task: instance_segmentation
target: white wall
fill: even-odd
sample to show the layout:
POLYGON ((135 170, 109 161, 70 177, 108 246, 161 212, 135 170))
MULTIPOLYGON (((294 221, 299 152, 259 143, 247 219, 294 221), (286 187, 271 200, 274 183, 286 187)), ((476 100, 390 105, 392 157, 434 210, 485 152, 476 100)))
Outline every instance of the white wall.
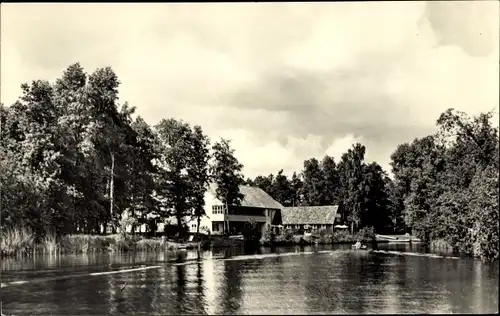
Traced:
MULTIPOLYGON (((207 192, 204 197, 205 205, 205 213, 207 214, 200 219, 200 227, 207 227, 211 234, 217 234, 223 232, 214 232, 212 229, 212 221, 224 221, 224 214, 212 214, 212 206, 217 205, 222 206, 222 203, 211 194, 207 192)), ((197 220, 198 219, 194 218, 187 223, 190 232, 195 233, 197 230, 197 220)))

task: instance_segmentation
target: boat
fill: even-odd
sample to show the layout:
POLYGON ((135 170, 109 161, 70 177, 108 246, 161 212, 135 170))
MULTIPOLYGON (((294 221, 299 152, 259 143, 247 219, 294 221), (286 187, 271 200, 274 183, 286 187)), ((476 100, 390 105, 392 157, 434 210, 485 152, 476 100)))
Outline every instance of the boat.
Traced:
POLYGON ((409 235, 410 234, 400 235, 384 235, 376 234, 376 238, 377 242, 399 243, 401 243, 421 242, 421 240, 420 239, 409 235))

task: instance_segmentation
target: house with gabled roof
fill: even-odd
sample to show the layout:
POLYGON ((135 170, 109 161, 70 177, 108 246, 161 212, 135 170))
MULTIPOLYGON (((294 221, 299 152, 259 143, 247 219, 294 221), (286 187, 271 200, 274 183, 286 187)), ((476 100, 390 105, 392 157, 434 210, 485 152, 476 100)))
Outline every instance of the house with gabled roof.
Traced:
MULTIPOLYGON (((280 216, 280 212, 283 208, 283 206, 260 188, 246 185, 239 185, 240 192, 243 196, 240 206, 234 206, 226 207, 216 196, 216 184, 211 184, 205 194, 205 213, 207 214, 200 219, 200 232, 204 231, 214 235, 225 234, 238 234, 242 232, 246 223, 254 221, 262 235, 273 225, 280 224, 281 220, 280 216)), ((193 233, 197 231, 197 218, 192 218, 187 223, 189 230, 193 233)))
POLYGON ((282 223, 285 228, 301 230, 310 228, 311 229, 326 229, 326 232, 333 233, 333 228, 335 221, 339 219, 338 209, 338 205, 331 205, 329 206, 307 206, 285 207, 281 210, 282 223))

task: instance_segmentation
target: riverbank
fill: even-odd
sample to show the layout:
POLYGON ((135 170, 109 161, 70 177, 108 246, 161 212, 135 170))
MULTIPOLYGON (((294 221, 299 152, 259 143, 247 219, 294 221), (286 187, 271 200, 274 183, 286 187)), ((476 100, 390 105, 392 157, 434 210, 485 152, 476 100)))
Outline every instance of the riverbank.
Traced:
POLYGON ((141 252, 154 252, 170 250, 176 250, 180 248, 191 249, 198 248, 201 243, 195 242, 180 243, 162 238, 146 238, 139 236, 125 236, 117 234, 113 235, 69 235, 58 238, 52 236, 48 236, 36 241, 32 234, 28 231, 24 230, 10 230, 3 233, 0 243, 0 253, 2 257, 37 254, 38 253, 46 254, 53 253, 74 253, 72 254, 85 253, 116 252, 128 252, 132 251, 141 252))
POLYGON ((265 246, 291 246, 300 245, 323 244, 353 244, 359 241, 363 243, 371 243, 372 239, 370 235, 363 231, 353 234, 344 231, 340 231, 333 234, 325 234, 313 233, 310 235, 306 236, 302 234, 288 234, 275 236, 266 240, 261 240, 261 244, 265 246))
MULTIPOLYGON (((141 236, 123 235, 69 235, 58 238, 49 236, 36 241, 30 231, 22 230, 9 230, 4 232, 0 245, 0 252, 2 257, 34 254, 41 253, 70 253, 74 254, 83 253, 118 252, 150 252, 173 251, 180 249, 194 249, 198 248, 207 249, 213 248, 238 247, 245 245, 245 240, 220 236, 211 236, 202 241, 188 242, 179 242, 162 238, 146 238, 141 236)), ((354 234, 341 231, 333 234, 315 233, 309 236, 288 233, 283 235, 271 236, 254 242, 264 246, 286 246, 320 244, 353 244, 358 240, 365 244, 371 242, 371 238, 364 231, 354 234)))

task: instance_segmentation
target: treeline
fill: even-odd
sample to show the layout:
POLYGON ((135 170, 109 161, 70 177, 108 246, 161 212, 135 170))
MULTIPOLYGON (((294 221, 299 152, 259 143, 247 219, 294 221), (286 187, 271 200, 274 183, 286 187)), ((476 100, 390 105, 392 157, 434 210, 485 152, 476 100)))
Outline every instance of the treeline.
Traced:
POLYGON ((285 206, 308 206, 339 205, 339 211, 342 217, 342 221, 350 226, 353 233, 361 228, 371 226, 379 233, 392 233, 405 231, 402 214, 402 210, 394 199, 395 188, 390 178, 376 162, 368 163, 364 161, 366 147, 358 143, 341 156, 340 162, 336 163, 333 157, 327 155, 320 162, 314 157, 303 162, 303 169, 300 173, 294 172, 290 179, 280 170, 276 175, 258 176, 254 179, 247 179, 246 184, 258 186, 278 201, 285 206))
POLYGON ((437 121, 438 131, 434 134, 400 145, 391 156, 394 179, 390 179, 378 164, 364 162, 365 146, 357 144, 343 154, 338 162, 328 155, 320 161, 314 158, 305 161, 302 171, 288 178, 280 171, 276 174, 243 180, 242 166, 236 158, 228 140, 222 139, 212 144, 201 128, 176 119, 164 119, 154 126, 149 126, 140 116, 134 117, 134 107, 118 104, 119 79, 111 68, 98 69, 88 76, 79 64, 73 64, 53 83, 41 80, 22 85, 22 95, 13 105, 0 107, 0 140, 1 228, 28 226, 40 237, 46 234, 101 233, 101 227, 110 227, 114 232, 123 213, 130 214, 137 225, 145 223, 152 232, 157 224, 172 216, 179 220, 185 216, 200 218, 204 213, 203 196, 210 181, 217 183, 217 195, 224 205, 237 205, 242 197, 237 186, 245 182, 260 187, 285 206, 304 205, 339 205, 343 220, 355 231, 372 225, 377 233, 410 232, 427 241, 444 240, 457 250, 491 259, 498 258, 498 204, 499 146, 498 129, 491 124, 492 113, 485 113, 473 118, 452 110, 444 112, 437 121), (148 214, 158 215, 152 219, 148 214))
POLYGON ((157 223, 171 216, 181 219, 185 216, 201 217, 204 213, 203 197, 209 181, 217 182, 219 199, 235 205, 241 199, 237 185, 243 182, 242 167, 234 156, 228 140, 222 139, 212 145, 200 126, 192 126, 182 121, 166 118, 152 128, 140 117, 133 118, 135 108, 117 104, 119 79, 111 68, 98 69, 88 76, 78 63, 70 66, 54 84, 40 80, 22 86, 22 95, 13 105, 0 107, 1 145, 0 175, 1 187, 1 228, 28 227, 39 237, 47 234, 100 233, 103 227, 115 231, 122 214, 127 211, 138 225, 144 223, 154 232, 157 223), (158 215, 151 219, 148 214, 158 215))
POLYGON ((285 206, 339 205, 343 220, 355 230, 372 225, 377 233, 392 232, 398 233, 409 232, 429 243, 441 239, 457 251, 491 260, 498 258, 499 248, 499 144, 498 129, 492 125, 492 112, 470 118, 466 114, 449 109, 437 119, 438 132, 398 146, 391 156, 391 163, 394 180, 390 179, 377 163, 364 163, 365 147, 357 143, 343 155, 337 164, 332 157, 327 156, 320 162, 314 158, 304 161, 303 170, 287 178, 281 169, 276 175, 258 176, 254 179, 246 179, 247 183, 261 188, 285 206))
POLYGON ((392 166, 400 205, 404 210, 405 222, 418 236, 426 241, 443 239, 454 248, 468 254, 473 254, 488 259, 498 258, 499 244, 499 140, 498 129, 492 125, 493 113, 483 113, 476 117, 470 118, 466 114, 449 109, 437 119, 438 133, 417 139, 410 143, 400 145, 392 155, 392 166))

